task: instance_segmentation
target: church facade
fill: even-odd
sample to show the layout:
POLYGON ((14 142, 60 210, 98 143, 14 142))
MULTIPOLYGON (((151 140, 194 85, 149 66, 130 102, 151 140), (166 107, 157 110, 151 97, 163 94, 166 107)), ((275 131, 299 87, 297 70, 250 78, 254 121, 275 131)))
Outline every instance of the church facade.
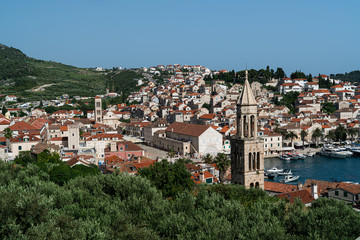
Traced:
POLYGON ((249 83, 248 80, 248 73, 246 70, 246 77, 243 89, 237 104, 237 135, 231 139, 231 180, 233 184, 238 184, 243 185, 247 188, 253 187, 264 188, 264 148, 262 140, 257 137, 257 104, 249 83))

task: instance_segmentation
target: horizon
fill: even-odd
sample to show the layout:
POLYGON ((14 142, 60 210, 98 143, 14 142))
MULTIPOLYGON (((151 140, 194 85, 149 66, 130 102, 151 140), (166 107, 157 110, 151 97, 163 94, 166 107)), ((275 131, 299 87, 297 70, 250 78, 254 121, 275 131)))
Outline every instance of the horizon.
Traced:
POLYGON ((173 64, 190 65, 200 65, 216 70, 222 69, 239 71, 246 69, 265 69, 267 65, 274 70, 278 67, 283 68, 288 76, 296 70, 315 76, 320 73, 327 75, 354 71, 360 69, 357 59, 360 49, 356 46, 360 39, 360 34, 355 30, 360 19, 356 12, 360 4, 356 1, 349 1, 344 4, 334 1, 318 2, 304 1, 300 3, 281 1, 273 2, 259 1, 255 3, 243 1, 239 2, 227 1, 220 4, 215 1, 185 1, 181 3, 162 1, 153 2, 141 1, 124 2, 112 1, 103 2, 95 1, 78 1, 74 3, 69 1, 51 3, 41 0, 36 2, 18 1, 5 3, 0 11, 0 24, 3 35, 1 41, 4 45, 19 49, 30 57, 43 60, 48 60, 78 67, 87 68, 99 67, 110 68, 115 67, 134 68, 173 64))

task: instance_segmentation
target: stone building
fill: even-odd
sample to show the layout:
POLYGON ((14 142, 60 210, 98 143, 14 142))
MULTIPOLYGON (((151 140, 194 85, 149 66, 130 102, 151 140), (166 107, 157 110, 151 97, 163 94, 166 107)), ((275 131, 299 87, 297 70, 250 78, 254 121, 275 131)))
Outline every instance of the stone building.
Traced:
POLYGON ((258 138, 257 129, 257 104, 256 102, 248 80, 248 71, 245 72, 246 77, 244 87, 237 103, 237 124, 238 128, 236 136, 231 139, 231 183, 244 185, 246 188, 253 187, 258 187, 264 189, 264 146, 262 141, 258 138))
POLYGON ((95 122, 98 123, 102 123, 102 102, 101 97, 95 97, 95 122))

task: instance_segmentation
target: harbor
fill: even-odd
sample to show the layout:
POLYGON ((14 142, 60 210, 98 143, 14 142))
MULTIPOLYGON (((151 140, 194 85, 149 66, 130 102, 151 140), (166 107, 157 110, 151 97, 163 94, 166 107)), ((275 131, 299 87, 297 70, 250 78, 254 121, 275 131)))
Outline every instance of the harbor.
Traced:
MULTIPOLYGON (((332 157, 321 155, 320 152, 324 149, 316 149, 317 153, 311 157, 287 160, 283 158, 271 158, 265 159, 264 164, 266 171, 274 167, 281 170, 291 170, 292 176, 299 176, 299 179, 287 183, 291 184, 304 183, 308 179, 312 179, 328 181, 340 181, 358 183, 360 182, 360 155, 354 155, 342 158, 338 157, 332 157)), ((276 181, 274 182, 284 181, 285 176, 282 174, 270 174, 276 177, 272 179, 269 178, 265 181, 276 181)), ((305 150, 297 151, 300 154, 305 154, 310 150, 306 149, 305 150)))

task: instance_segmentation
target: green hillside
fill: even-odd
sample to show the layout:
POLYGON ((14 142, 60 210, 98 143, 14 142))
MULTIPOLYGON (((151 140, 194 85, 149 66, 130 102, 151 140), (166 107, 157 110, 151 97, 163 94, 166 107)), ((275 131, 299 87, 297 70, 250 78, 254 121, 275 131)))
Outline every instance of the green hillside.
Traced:
POLYGON ((0 44, 0 83, 2 87, 0 90, 0 94, 14 94, 30 100, 45 99, 52 99, 65 93, 71 96, 94 96, 97 94, 103 94, 105 90, 105 85, 106 77, 104 72, 98 72, 91 69, 84 69, 49 61, 36 60, 27 56, 19 50, 15 48, 5 46, 0 44))

